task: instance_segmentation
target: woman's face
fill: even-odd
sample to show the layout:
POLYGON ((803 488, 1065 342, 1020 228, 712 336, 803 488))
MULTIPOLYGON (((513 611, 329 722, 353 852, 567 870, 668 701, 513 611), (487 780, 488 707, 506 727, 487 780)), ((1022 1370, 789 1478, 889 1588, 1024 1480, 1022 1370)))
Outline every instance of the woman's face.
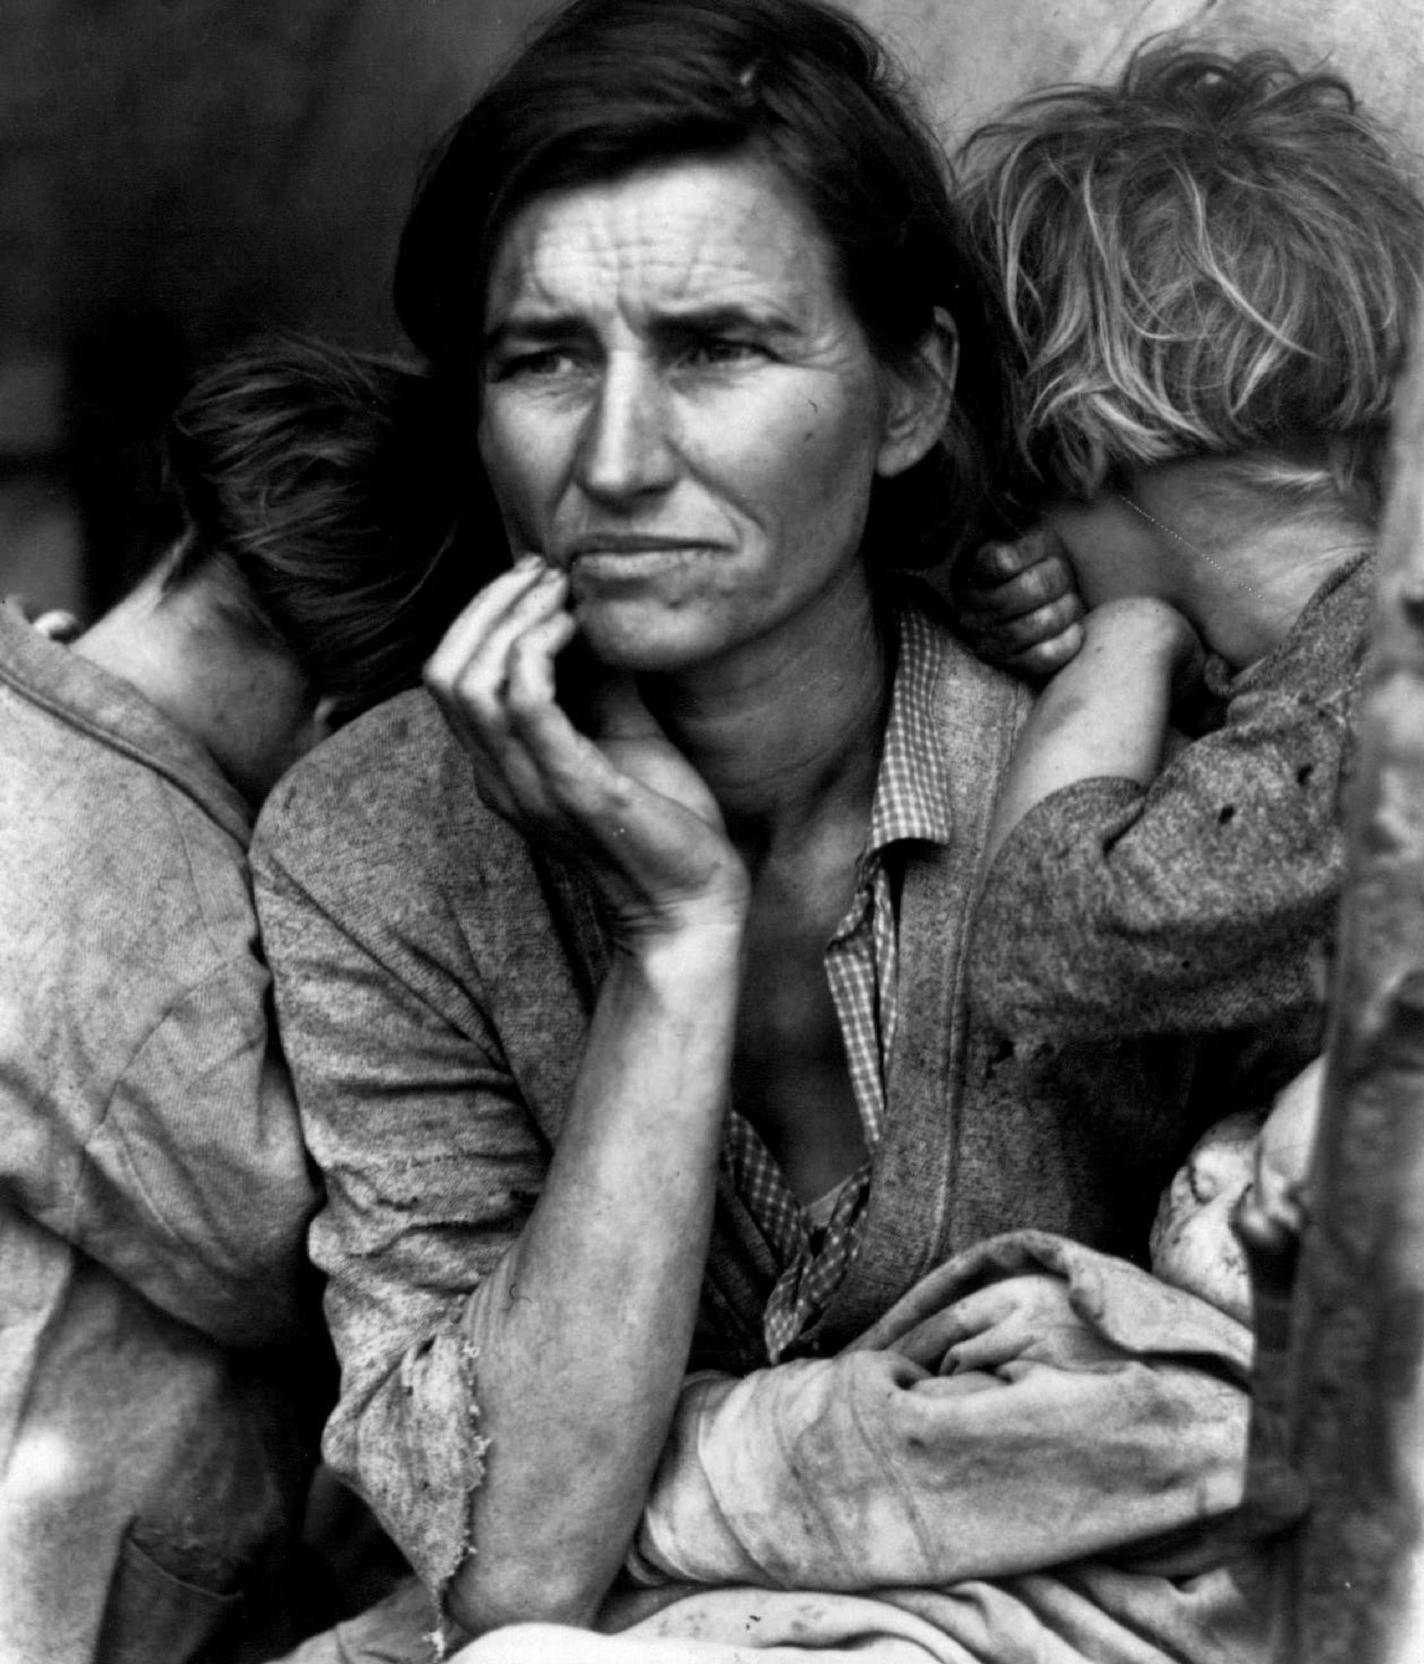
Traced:
POLYGON ((828 241, 796 193, 770 164, 744 159, 678 160, 614 181, 535 199, 510 225, 493 264, 485 323, 481 450, 516 553, 533 549, 570 574, 572 602, 585 637, 602 660, 635 671, 673 671, 717 660, 759 641, 788 647, 787 631, 823 631, 829 607, 864 608, 869 598, 859 552, 873 478, 909 467, 934 442, 937 424, 911 421, 919 392, 879 364, 841 290, 828 241))

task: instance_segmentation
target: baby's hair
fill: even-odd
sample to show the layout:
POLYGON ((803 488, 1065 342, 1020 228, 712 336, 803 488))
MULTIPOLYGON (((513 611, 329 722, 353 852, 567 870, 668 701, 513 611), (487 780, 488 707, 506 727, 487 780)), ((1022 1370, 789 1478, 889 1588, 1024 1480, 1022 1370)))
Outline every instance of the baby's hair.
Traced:
POLYGON ((300 338, 266 340, 207 369, 179 404, 166 433, 167 480, 181 515, 181 533, 164 566, 164 588, 175 591, 202 575, 214 583, 229 620, 255 640, 279 643, 294 655, 318 692, 335 698, 341 720, 419 681, 422 664, 466 600, 507 561, 501 534, 488 527, 482 534, 458 494, 478 469, 457 413, 445 410, 428 376, 398 362, 300 338))
POLYGON ((1035 489, 1090 497, 1112 476, 1189 456, 1275 453, 1282 465, 1262 480, 1298 494, 1321 486, 1376 495, 1393 383, 1417 309, 1424 206, 1408 170, 1339 75, 1299 71, 1279 52, 1261 49, 1235 57, 1178 42, 1158 41, 1139 49, 1115 84, 1054 86, 1029 96, 971 136, 962 149, 972 225, 996 276, 1022 358, 1014 431, 1035 489))

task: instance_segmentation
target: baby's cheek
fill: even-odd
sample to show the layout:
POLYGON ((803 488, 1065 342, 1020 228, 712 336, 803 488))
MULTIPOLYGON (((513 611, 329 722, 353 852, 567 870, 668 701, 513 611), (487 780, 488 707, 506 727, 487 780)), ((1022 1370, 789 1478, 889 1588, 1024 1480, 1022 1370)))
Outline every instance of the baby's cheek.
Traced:
POLYGON ((1188 1169, 1178 1171, 1160 1201, 1150 1234, 1149 1245, 1152 1264, 1157 1268, 1163 1255, 1171 1252, 1174 1244, 1199 1206, 1191 1187, 1188 1169))
POLYGON ((1237 1197, 1218 1197, 1188 1217, 1175 1220, 1172 1228, 1153 1249, 1153 1271, 1163 1280, 1194 1294, 1244 1323, 1250 1320, 1250 1287, 1244 1251, 1230 1221, 1237 1197))

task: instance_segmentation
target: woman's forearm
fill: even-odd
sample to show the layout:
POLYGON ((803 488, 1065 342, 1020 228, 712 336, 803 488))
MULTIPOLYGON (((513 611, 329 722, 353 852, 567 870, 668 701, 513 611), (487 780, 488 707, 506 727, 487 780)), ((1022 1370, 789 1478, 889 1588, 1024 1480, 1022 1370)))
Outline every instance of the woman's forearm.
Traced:
POLYGON ((467 1311, 481 1430, 489 1441, 485 1480, 473 1496, 471 1553, 451 1584, 451 1616, 474 1633, 522 1618, 588 1622, 622 1562, 667 1432, 687 1362, 708 1240, 740 972, 741 928, 738 916, 673 933, 618 954, 600 996, 574 1093, 540 1199, 517 1242, 467 1311))

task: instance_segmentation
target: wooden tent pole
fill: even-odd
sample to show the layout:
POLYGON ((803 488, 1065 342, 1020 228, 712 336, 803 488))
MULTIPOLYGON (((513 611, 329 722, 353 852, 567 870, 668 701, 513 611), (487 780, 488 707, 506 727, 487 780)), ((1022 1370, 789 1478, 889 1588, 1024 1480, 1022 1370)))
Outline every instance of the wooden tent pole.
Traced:
POLYGON ((1321 1131, 1311 1183, 1312 1204, 1296 1273, 1285 1398, 1287 1438, 1312 1499, 1310 1513, 1289 1546, 1277 1664, 1420 1664, 1424 1659, 1424 341, 1421 337, 1400 388, 1393 440, 1394 481, 1382 531, 1378 601, 1360 714, 1357 758, 1346 811, 1349 872, 1334 975, 1321 1131))

